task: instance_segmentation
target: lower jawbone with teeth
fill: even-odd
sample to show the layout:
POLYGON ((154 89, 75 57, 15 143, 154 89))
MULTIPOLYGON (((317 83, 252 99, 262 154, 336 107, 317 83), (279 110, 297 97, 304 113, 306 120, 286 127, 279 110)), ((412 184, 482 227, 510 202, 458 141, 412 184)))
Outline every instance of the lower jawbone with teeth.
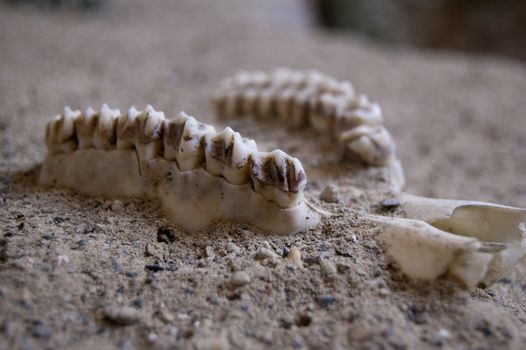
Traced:
MULTIPOLYGON (((228 128, 217 134, 213 128, 200 123, 183 113, 177 118, 172 120, 164 119, 149 106, 144 113, 129 109, 133 118, 116 116, 117 123, 105 123, 115 128, 116 139, 112 149, 72 149, 68 145, 67 152, 54 144, 64 141, 60 137, 46 138, 49 152, 41 168, 40 181, 42 185, 70 188, 85 194, 111 198, 134 197, 147 197, 159 199, 166 214, 174 223, 189 231, 196 231, 208 228, 218 221, 231 221, 251 224, 269 233, 290 234, 310 228, 319 222, 319 216, 310 210, 303 199, 303 191, 306 181, 300 162, 283 153, 270 156, 277 165, 278 173, 288 175, 287 184, 293 183, 295 179, 300 179, 301 184, 293 188, 284 187, 282 183, 272 183, 273 178, 265 177, 266 188, 261 188, 262 178, 257 176, 259 153, 254 142, 243 138, 237 133, 228 128), (152 142, 156 146, 148 150, 147 128, 140 126, 149 124, 151 118, 162 124, 162 130, 152 128, 152 142), (134 122, 138 117, 142 124, 134 122)), ((82 114, 69 113, 62 118, 83 118, 82 114)), ((54 121, 58 130, 65 121, 54 121)), ((70 142, 76 138, 71 137, 66 140, 70 142)))
POLYGON ((449 200, 428 198, 401 193, 401 204, 406 218, 399 218, 372 216, 368 218, 382 227, 378 238, 384 242, 388 253, 398 264, 403 272, 414 278, 426 280, 433 280, 444 274, 452 275, 468 287, 491 285, 509 271, 522 258, 526 255, 526 210, 489 203, 470 201, 449 200))

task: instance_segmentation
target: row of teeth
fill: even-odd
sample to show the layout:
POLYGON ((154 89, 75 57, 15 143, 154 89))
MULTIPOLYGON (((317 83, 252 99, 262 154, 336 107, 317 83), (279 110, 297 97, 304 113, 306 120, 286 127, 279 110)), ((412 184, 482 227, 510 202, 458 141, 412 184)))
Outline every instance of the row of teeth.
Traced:
POLYGON ((316 71, 296 71, 285 68, 281 68, 270 72, 241 72, 223 81, 213 95, 212 100, 216 114, 219 118, 243 116, 253 116, 264 119, 277 118, 294 127, 310 126, 317 131, 335 135, 348 151, 356 155, 364 162, 374 165, 385 165, 394 158, 395 149, 394 142, 389 133, 382 124, 383 120, 382 111, 378 104, 370 101, 366 95, 356 94, 351 83, 347 81, 339 81, 329 76, 316 71), (349 132, 358 128, 358 132, 349 132))
POLYGON ((49 155, 91 149, 108 151, 113 150, 136 150, 140 163, 161 158, 176 163, 180 171, 188 171, 202 168, 212 175, 224 178, 228 183, 236 185, 251 184, 254 191, 283 208, 290 208, 299 204, 303 199, 303 190, 307 181, 305 173, 299 160, 279 150, 268 152, 259 152, 254 141, 243 137, 228 127, 218 133, 213 126, 200 123, 194 118, 182 112, 174 119, 166 119, 163 112, 154 110, 149 104, 143 112, 132 107, 124 114, 118 109, 112 109, 104 104, 99 112, 89 108, 84 112, 65 107, 63 114, 55 116, 46 126, 45 140, 49 155))

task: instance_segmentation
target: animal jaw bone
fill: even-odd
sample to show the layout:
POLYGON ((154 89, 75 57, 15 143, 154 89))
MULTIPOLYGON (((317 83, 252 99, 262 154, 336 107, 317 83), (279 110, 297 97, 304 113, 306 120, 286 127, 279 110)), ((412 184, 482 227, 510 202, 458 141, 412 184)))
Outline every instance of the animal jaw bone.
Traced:
POLYGON ((395 153, 395 144, 387 130, 382 126, 383 118, 380 106, 362 94, 356 94, 350 82, 340 81, 316 71, 303 72, 283 68, 268 72, 241 72, 233 77, 224 80, 213 95, 212 99, 215 112, 219 118, 250 115, 265 119, 278 118, 295 127, 311 126, 316 131, 332 135, 338 139, 343 152, 352 154, 361 161, 374 166, 385 166, 397 161, 395 153))
POLYGON ((400 266, 403 272, 414 278, 432 280, 446 273, 453 275, 469 287, 480 285, 489 285, 507 273, 518 261, 526 255, 526 209, 522 209, 481 202, 437 199, 401 194, 402 207, 406 218, 399 218, 372 216, 368 218, 382 227, 379 239, 384 242, 388 253, 400 266))
POLYGON ((300 231, 318 223, 319 216, 310 210, 303 200, 303 191, 306 184, 306 177, 300 162, 296 159, 278 150, 270 153, 258 152, 255 142, 244 138, 229 128, 217 133, 213 127, 198 122, 194 118, 182 113, 175 119, 169 120, 149 106, 143 111, 138 111, 132 106, 125 115, 104 105, 100 112, 89 109, 84 113, 66 108, 63 115, 55 117, 46 127, 46 142, 48 153, 41 170, 40 179, 41 184, 70 188, 86 194, 114 198, 126 196, 145 196, 158 198, 169 216, 186 230, 201 230, 220 220, 232 220, 250 223, 266 231, 284 234, 300 231))

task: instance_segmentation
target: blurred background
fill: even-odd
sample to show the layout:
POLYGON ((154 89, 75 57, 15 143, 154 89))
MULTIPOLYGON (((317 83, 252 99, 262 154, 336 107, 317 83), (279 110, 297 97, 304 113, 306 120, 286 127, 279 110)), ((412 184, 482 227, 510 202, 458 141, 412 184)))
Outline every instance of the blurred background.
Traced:
MULTIPOLYGON (((304 0, 296 1, 295 8, 300 13, 304 20, 315 26, 337 32, 352 32, 372 38, 391 45, 405 45, 441 49, 448 49, 504 55, 526 61, 526 2, 519 0, 399 0, 304 0)), ((3 0, 13 5, 29 5, 45 10, 69 8, 84 11, 103 11, 112 5, 112 0, 3 0)), ((288 0, 283 2, 269 1, 277 7, 292 9, 288 0)))

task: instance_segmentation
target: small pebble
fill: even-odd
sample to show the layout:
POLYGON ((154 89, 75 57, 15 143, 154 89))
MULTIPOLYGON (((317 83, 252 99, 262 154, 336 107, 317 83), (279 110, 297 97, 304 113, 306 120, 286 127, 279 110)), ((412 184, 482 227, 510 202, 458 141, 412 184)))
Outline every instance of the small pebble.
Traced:
POLYGON ((103 314, 105 320, 110 323, 117 326, 125 326, 133 324, 139 320, 139 312, 135 308, 129 307, 108 307, 104 309, 103 314))
POLYGON ((128 271, 127 273, 126 271, 126 276, 130 278, 134 278, 138 276, 138 273, 133 271, 128 271))
POLYGON ((250 276, 246 272, 242 271, 236 271, 232 276, 230 280, 230 284, 235 287, 239 287, 247 284, 251 282, 250 276))
POLYGON ((288 255, 287 255, 285 259, 286 259, 294 264, 299 267, 302 267, 301 254, 298 248, 294 246, 293 247, 292 246, 288 255))
POLYGON ((145 269, 149 271, 157 272, 164 271, 165 269, 165 268, 157 263, 153 264, 149 264, 145 265, 145 269))
POLYGON ((329 184, 324 188, 320 194, 320 199, 325 202, 330 203, 337 203, 339 200, 338 195, 338 191, 337 187, 332 184, 329 184))
POLYGON ((32 336, 36 338, 49 339, 51 338, 52 334, 51 330, 44 324, 41 321, 37 320, 33 322, 32 336))
POLYGON ((121 211, 124 206, 123 202, 117 199, 118 200, 114 200, 111 204, 111 210, 114 211, 121 211))
POLYGON ((157 235, 157 239, 159 242, 170 243, 175 241, 176 239, 176 233, 174 229, 168 226, 162 226, 158 228, 157 235))
POLYGON ((444 342, 448 340, 451 336, 449 331, 445 329, 440 329, 435 336, 432 341, 432 344, 438 346, 442 346, 444 342))
POLYGON ((273 250, 267 248, 261 247, 256 251, 255 258, 257 260, 272 259, 278 256, 277 255, 273 250))
POLYGON ((147 335, 147 339, 149 343, 155 343, 157 341, 158 337, 155 333, 152 332, 147 335))
POLYGON ((228 242, 226 246, 226 251, 229 253, 233 253, 237 254, 237 253, 241 252, 241 248, 232 242, 228 242))
POLYGON ((389 199, 384 199, 381 203, 381 204, 383 207, 384 208, 390 210, 388 209, 393 209, 399 207, 401 203, 399 202, 401 201, 395 198, 387 198, 389 199))
POLYGON ((336 274, 337 272, 336 266, 329 260, 327 259, 320 259, 320 262, 319 262, 321 269, 322 273, 326 276, 332 276, 336 274))
POLYGON ((16 231, 12 228, 9 228, 5 231, 7 232, 3 235, 6 237, 12 237, 16 235, 16 231))
POLYGON ((318 298, 318 304, 323 307, 327 307, 336 301, 336 297, 334 295, 330 294, 326 294, 318 298))

